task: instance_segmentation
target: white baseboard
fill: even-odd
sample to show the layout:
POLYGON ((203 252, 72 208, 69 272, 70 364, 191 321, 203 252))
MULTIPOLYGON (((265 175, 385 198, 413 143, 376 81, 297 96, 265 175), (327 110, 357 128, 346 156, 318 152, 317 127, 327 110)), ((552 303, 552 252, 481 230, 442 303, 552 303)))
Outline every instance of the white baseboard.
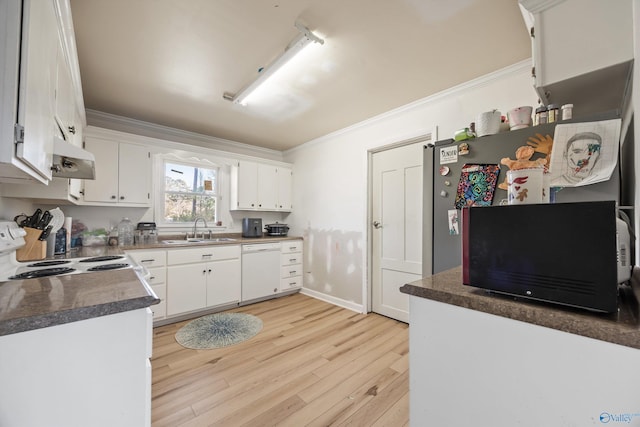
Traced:
POLYGON ((356 312, 365 314, 366 311, 362 304, 358 304, 316 291, 306 288, 302 288, 299 292, 305 295, 327 302, 356 312))

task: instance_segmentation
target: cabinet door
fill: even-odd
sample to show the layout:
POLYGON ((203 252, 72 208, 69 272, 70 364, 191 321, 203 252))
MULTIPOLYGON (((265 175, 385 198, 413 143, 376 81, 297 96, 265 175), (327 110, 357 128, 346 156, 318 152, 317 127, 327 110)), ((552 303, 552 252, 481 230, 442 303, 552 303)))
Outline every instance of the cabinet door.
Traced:
POLYGON ((119 187, 119 193, 118 202, 123 203, 143 204, 147 206, 150 202, 151 159, 149 150, 146 147, 138 145, 124 143, 120 143, 119 152, 119 187))
POLYGON ((56 80, 56 63, 58 48, 58 36, 57 19, 53 1, 32 1, 24 3, 24 17, 25 27, 23 31, 20 84, 18 112, 18 121, 24 128, 24 142, 16 145, 16 156, 27 164, 48 181, 52 177, 50 169, 52 162, 53 139, 55 134, 54 105, 54 95, 56 80))
POLYGON ((277 171, 278 189, 278 204, 277 206, 278 210, 290 211, 292 208, 292 170, 288 168, 279 167, 277 171))
POLYGON ((68 64, 63 50, 61 41, 58 41, 58 48, 56 70, 55 107, 55 118, 58 126, 66 141, 74 144, 75 123, 75 106, 73 85, 68 64))
POLYGON ((265 210, 274 210, 278 208, 277 197, 278 184, 277 183, 277 167, 270 165, 262 164, 258 164, 257 171, 257 185, 258 209, 265 210))
POLYGON ((207 288, 206 284, 208 275, 208 267, 206 263, 199 263, 197 264, 170 266, 167 269, 167 305, 166 310, 168 316, 175 315, 201 309, 206 307, 207 299, 207 288))
POLYGON ((208 276, 207 285, 207 307, 236 302, 240 302, 241 286, 241 265, 240 258, 213 262, 208 264, 211 271, 208 276))
MULTIPOLYGON (((87 138, 85 142, 85 148, 95 155, 95 160, 96 180, 84 180, 84 198, 85 202, 117 203, 118 187, 118 144, 113 142, 100 139, 87 138)), ((135 181, 131 181, 131 186, 133 186, 135 181)))
POLYGON ((257 209, 258 191, 258 171, 256 163, 248 161, 239 161, 238 167, 237 200, 237 209, 257 209))
MULTIPOLYGON (((535 35, 533 39, 534 47, 534 62, 537 86, 545 86, 633 59, 633 9, 631 0, 623 0, 611 2, 604 2, 600 0, 565 0, 543 10, 534 14, 535 35), (571 23, 578 20, 575 24, 571 23)), ((549 2, 531 2, 545 4, 549 2)))

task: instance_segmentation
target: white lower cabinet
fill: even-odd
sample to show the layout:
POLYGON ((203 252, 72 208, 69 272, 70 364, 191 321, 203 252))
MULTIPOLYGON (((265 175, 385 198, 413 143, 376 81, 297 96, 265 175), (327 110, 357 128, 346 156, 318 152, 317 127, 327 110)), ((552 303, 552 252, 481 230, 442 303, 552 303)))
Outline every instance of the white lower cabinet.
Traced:
POLYGON ((166 279, 167 271, 166 266, 167 254, 167 250, 134 250, 127 252, 137 263, 147 269, 149 273, 147 281, 156 295, 162 301, 158 304, 150 307, 153 313, 153 319, 156 320, 164 319, 166 316, 166 279))
POLYGON ((166 316, 173 316, 216 306, 240 301, 241 285, 241 272, 240 249, 239 245, 231 246, 210 246, 198 248, 174 249, 167 252, 167 296, 166 316))
POLYGON ((301 240, 281 241, 281 269, 280 292, 283 292, 301 288, 303 284, 303 241, 301 240))
POLYGON ((151 311, 147 308, 133 310, 9 335, 0 336, 0 379, 0 426, 86 426, 101 427, 124 426, 151 426, 151 379, 150 360, 152 349, 152 326, 151 311))

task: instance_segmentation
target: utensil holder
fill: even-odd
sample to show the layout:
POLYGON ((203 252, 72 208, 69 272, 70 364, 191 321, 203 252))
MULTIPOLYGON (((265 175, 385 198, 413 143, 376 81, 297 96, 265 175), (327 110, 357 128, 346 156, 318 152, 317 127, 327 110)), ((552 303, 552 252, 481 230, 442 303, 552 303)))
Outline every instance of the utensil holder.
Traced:
POLYGON ((16 257, 17 261, 31 261, 46 259, 46 250, 47 246, 46 241, 42 241, 38 240, 43 230, 41 230, 28 227, 23 227, 27 234, 24 236, 25 244, 23 247, 16 250, 16 257))

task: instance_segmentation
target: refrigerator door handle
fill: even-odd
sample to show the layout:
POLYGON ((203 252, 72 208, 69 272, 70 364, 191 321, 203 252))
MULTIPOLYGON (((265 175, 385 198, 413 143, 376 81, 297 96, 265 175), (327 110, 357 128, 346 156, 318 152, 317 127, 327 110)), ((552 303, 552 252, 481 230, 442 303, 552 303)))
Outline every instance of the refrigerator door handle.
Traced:
POLYGON ((380 222, 378 221, 373 221, 373 224, 374 228, 378 229, 382 227, 380 222))

